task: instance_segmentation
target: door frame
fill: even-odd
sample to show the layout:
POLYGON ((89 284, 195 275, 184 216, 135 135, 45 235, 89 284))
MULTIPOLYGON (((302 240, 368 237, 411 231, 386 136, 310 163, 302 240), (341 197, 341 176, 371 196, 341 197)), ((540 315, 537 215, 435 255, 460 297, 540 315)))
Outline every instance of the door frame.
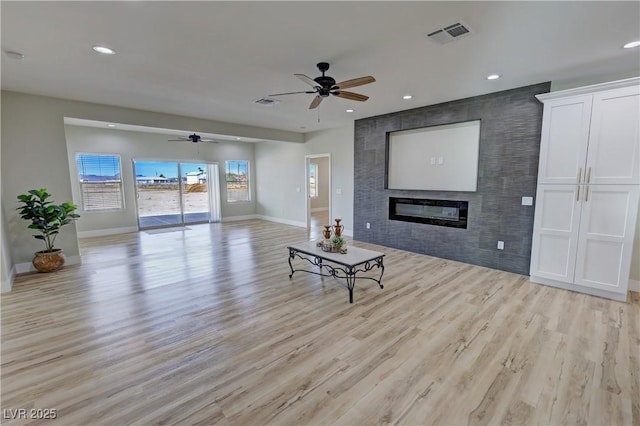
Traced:
POLYGON ((309 192, 309 166, 312 161, 311 160, 315 158, 328 158, 328 205, 329 217, 332 218, 332 168, 331 153, 322 153, 320 154, 311 154, 305 155, 305 164, 304 162, 305 172, 304 174, 305 178, 304 192, 305 198, 305 218, 307 231, 309 231, 311 226, 311 200, 309 192))
POLYGON ((174 159, 142 158, 131 158, 131 163, 133 171, 133 184, 135 207, 136 219, 138 231, 149 229, 155 229, 182 226, 188 226, 184 222, 183 189, 180 174, 181 171, 180 164, 185 163, 206 164, 208 173, 211 166, 219 172, 208 180, 209 222, 201 222, 204 223, 213 223, 221 221, 221 208, 220 191, 221 193, 219 174, 220 169, 218 161, 210 161, 199 159, 182 159, 178 160, 174 159), (180 208, 181 224, 177 225, 167 225, 141 228, 140 224, 139 207, 139 198, 136 176, 136 162, 156 162, 177 163, 178 169, 180 208), (216 190, 214 194, 212 188, 216 190))

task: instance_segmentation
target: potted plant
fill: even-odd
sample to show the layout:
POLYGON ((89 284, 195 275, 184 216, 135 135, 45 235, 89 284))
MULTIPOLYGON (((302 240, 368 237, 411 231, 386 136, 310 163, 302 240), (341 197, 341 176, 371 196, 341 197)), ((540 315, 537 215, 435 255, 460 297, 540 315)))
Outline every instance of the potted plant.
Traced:
POLYGON ((54 247, 55 240, 61 227, 80 217, 75 211, 78 207, 69 201, 57 205, 48 199, 52 196, 43 188, 29 190, 27 194, 21 194, 17 198, 24 206, 17 208, 22 218, 31 222, 28 228, 36 230, 40 233, 32 236, 37 239, 42 240, 45 245, 45 250, 36 252, 32 261, 35 268, 40 272, 51 272, 60 269, 64 264, 65 260, 62 250, 54 247))

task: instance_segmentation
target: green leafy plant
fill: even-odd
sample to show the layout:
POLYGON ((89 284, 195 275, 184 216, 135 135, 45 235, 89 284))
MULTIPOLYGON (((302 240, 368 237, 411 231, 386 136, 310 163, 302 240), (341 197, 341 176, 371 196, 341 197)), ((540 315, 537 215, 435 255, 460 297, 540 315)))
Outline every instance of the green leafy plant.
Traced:
POLYGON ((55 252, 54 243, 61 227, 70 223, 81 216, 73 212, 77 210, 77 206, 68 201, 58 205, 48 200, 51 196, 45 188, 39 189, 29 190, 27 194, 22 194, 17 197, 20 203, 24 203, 22 207, 17 208, 22 218, 31 222, 27 228, 37 230, 41 234, 33 235, 35 239, 43 240, 46 248, 43 252, 55 252))
POLYGON ((340 236, 333 236, 331 240, 331 242, 335 245, 341 245, 344 243, 344 239, 340 236))

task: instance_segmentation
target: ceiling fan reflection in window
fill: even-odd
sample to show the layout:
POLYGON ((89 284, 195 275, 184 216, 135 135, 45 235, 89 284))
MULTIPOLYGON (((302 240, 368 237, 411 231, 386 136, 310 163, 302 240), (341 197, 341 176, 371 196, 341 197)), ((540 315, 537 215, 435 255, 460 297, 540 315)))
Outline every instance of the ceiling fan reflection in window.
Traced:
POLYGON ((363 102, 370 98, 368 96, 344 90, 345 89, 359 86, 375 82, 375 78, 371 76, 361 77, 337 83, 334 78, 325 75, 325 72, 328 71, 330 65, 326 62, 321 62, 316 64, 322 75, 313 79, 303 74, 293 74, 298 78, 313 88, 312 90, 304 91, 281 93, 269 95, 270 96, 279 96, 295 94, 312 94, 316 95, 310 104, 309 109, 314 109, 318 107, 324 98, 329 97, 330 95, 350 100, 363 102))

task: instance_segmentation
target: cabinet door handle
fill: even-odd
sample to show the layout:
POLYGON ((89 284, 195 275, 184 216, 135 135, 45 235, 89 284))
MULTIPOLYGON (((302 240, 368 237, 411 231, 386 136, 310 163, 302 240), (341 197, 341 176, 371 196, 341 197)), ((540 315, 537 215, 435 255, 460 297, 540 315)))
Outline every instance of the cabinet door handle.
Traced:
POLYGON ((585 192, 585 202, 588 202, 589 196, 589 186, 587 186, 585 192))
POLYGON ((577 183, 580 184, 581 180, 582 173, 582 169, 580 166, 577 176, 577 183))
POLYGON ((587 173, 587 182, 585 183, 589 184, 590 183, 591 171, 591 167, 589 167, 587 173))
POLYGON ((577 189, 576 202, 579 202, 580 196, 580 185, 577 185, 576 187, 577 189))

